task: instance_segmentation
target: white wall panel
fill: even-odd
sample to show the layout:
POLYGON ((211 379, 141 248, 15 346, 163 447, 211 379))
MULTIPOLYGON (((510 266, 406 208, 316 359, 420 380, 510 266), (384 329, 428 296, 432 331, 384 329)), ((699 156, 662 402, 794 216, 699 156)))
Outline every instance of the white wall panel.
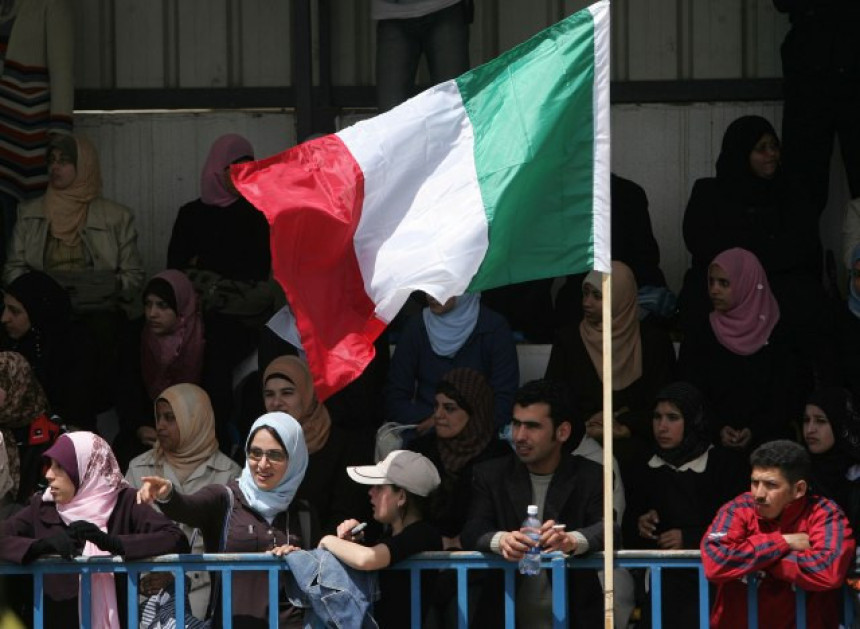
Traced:
MULTIPOLYGON (((112 28, 108 25, 107 31, 113 32, 116 70, 115 87, 121 88, 154 88, 166 86, 165 75, 165 65, 171 40, 165 36, 165 3, 149 0, 123 0, 115 6, 115 21, 112 28)), ((102 3, 100 8, 106 12, 110 11, 109 5, 102 3)), ((108 42, 102 41, 100 46, 109 46, 108 42)), ((101 87, 114 87, 103 82, 101 87)), ((78 33, 76 38, 80 40, 82 34, 78 33)))
POLYGON ((742 18, 743 16, 742 5, 746 0, 686 0, 685 12, 689 15, 687 32, 689 36, 690 44, 684 48, 684 62, 689 64, 692 70, 690 78, 697 79, 704 79, 742 76, 744 47, 742 18))
MULTIPOLYGON (((179 80, 179 87, 230 87, 230 65, 238 51, 231 50, 228 22, 237 17, 229 10, 231 3, 226 0, 175 0, 177 8, 178 35, 176 44, 178 48, 179 80)), ((276 42, 268 42, 272 45, 276 42)))
POLYGON ((290 12, 290 2, 273 2, 269 0, 232 0, 239 23, 237 49, 240 72, 236 79, 239 85, 257 87, 284 86, 291 83, 290 12))

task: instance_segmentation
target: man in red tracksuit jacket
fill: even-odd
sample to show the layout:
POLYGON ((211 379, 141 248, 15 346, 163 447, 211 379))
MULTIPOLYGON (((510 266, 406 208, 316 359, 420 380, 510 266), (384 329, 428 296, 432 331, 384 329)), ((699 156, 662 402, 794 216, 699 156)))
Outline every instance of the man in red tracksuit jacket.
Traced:
POLYGON ((782 440, 763 444, 751 454, 751 491, 732 500, 721 508, 701 542, 702 559, 707 579, 719 585, 711 616, 711 627, 741 629, 747 626, 747 586, 745 577, 753 572, 758 578, 758 627, 772 629, 794 629, 796 613, 794 587, 807 591, 807 628, 834 629, 839 626, 840 592, 847 571, 854 559, 855 544, 849 524, 840 508, 831 500, 808 493, 810 460, 805 448, 793 442, 782 440))

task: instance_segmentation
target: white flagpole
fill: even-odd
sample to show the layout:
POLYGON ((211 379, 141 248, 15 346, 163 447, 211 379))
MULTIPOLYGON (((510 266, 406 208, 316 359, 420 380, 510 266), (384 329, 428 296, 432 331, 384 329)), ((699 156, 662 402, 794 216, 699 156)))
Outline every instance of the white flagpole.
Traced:
POLYGON ((611 274, 602 273, 602 336, 603 358, 602 362, 603 376, 603 505, 604 531, 604 612, 606 629, 614 629, 614 583, 613 486, 613 436, 612 357, 611 274))

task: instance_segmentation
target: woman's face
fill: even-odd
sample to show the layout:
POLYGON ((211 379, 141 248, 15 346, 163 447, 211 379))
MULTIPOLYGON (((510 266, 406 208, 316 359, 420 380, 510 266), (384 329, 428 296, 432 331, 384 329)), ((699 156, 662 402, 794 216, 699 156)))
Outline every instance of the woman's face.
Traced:
POLYGON ((445 303, 441 303, 431 296, 427 295, 428 306, 431 312, 436 315, 442 315, 452 311, 456 304, 457 297, 450 297, 445 303))
POLYGON ((587 322, 596 325, 600 324, 602 320, 602 292, 598 289, 589 283, 584 283, 582 287, 582 297, 583 317, 587 322))
POLYGON ((76 490, 73 482, 65 470, 58 464, 56 460, 50 459, 51 463, 45 475, 45 477, 49 485, 49 490, 56 504, 62 505, 71 501, 76 493, 76 490))
POLYGON ((3 296, 4 306, 3 312, 0 321, 3 325, 9 337, 16 340, 21 338, 31 329, 31 323, 27 312, 23 305, 14 297, 7 293, 3 296))
POLYGON ((660 401, 656 406, 653 414, 652 425, 655 439, 660 448, 665 449, 670 449, 678 446, 682 443, 684 435, 684 418, 679 408, 673 403, 666 401, 660 401))
POLYGON ((285 451, 275 438, 265 429, 259 429, 255 434, 248 448, 247 459, 250 471, 253 479, 258 488, 264 491, 271 491, 280 483, 287 471, 289 462, 285 451))
POLYGON ((832 427, 825 413, 820 407, 810 404, 806 404, 803 422, 803 437, 810 452, 814 454, 821 454, 830 450, 835 445, 835 439, 833 434, 832 427))
POLYGON ((369 493, 373 510, 373 518, 377 521, 384 524, 391 524, 399 517, 400 509, 405 503, 406 498, 404 489, 396 489, 391 485, 386 484, 382 485, 371 485, 368 492, 369 493))
POLYGON ((709 294, 714 310, 718 312, 725 312, 731 309, 732 303, 732 291, 730 281, 728 276, 722 268, 716 264, 712 264, 709 268, 708 282, 709 288, 709 294))
POLYGON ((754 175, 760 178, 767 179, 771 179, 775 175, 780 163, 781 152, 778 140, 771 134, 765 133, 754 146, 750 153, 749 158, 750 168, 754 175))
POLYGON ((178 314, 162 299, 154 294, 147 294, 144 301, 146 323, 153 333, 159 336, 170 335, 175 329, 178 322, 178 314))
POLYGON ((239 197, 239 193, 230 175, 230 167, 234 164, 246 163, 252 161, 249 157, 243 157, 236 160, 223 169, 222 178, 225 188, 232 194, 239 197))
POLYGON ((302 415, 304 406, 302 397, 294 383, 284 378, 275 376, 268 379, 264 385, 264 404, 267 412, 284 412, 292 416, 298 420, 302 415))
POLYGON ((436 433, 438 438, 443 439, 450 439, 455 437, 461 433, 467 424, 470 418, 467 412, 460 407, 456 401, 442 393, 435 394, 435 407, 434 416, 436 433))
POLYGON ((49 183, 50 187, 56 190, 64 190, 70 187, 76 178, 76 168, 73 162, 64 155, 61 150, 55 148, 51 150, 48 159, 49 183))
POLYGON ((156 428, 157 438, 163 450, 170 452, 174 452, 178 449, 180 441, 180 431, 172 408, 169 402, 160 398, 156 403, 156 428))

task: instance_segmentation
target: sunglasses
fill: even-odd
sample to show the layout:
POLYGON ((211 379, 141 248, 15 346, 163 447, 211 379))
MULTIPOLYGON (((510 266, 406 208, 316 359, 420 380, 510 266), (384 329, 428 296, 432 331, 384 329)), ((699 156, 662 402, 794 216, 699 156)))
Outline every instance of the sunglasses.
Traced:
POLYGON ((249 459, 256 462, 260 461, 264 456, 272 463, 284 463, 287 459, 287 454, 282 450, 274 449, 266 450, 256 447, 250 447, 247 453, 249 459))

